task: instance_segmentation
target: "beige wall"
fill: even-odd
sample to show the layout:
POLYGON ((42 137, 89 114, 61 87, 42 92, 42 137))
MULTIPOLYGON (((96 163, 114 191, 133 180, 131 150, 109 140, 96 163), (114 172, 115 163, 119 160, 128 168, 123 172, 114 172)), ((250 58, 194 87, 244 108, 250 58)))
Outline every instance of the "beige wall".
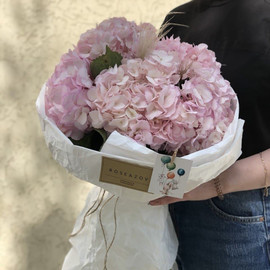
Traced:
POLYGON ((166 1, 162 0, 67 0, 0 0, 0 39, 0 128, 1 132, 0 151, 0 270, 50 270, 59 269, 65 255, 69 248, 68 237, 76 217, 82 207, 90 185, 73 177, 53 161, 43 139, 35 107, 35 101, 42 85, 52 72, 61 55, 76 43, 80 34, 106 18, 114 16, 125 16, 130 20, 151 22, 158 28, 166 13, 176 6, 187 1, 175 0, 166 1))

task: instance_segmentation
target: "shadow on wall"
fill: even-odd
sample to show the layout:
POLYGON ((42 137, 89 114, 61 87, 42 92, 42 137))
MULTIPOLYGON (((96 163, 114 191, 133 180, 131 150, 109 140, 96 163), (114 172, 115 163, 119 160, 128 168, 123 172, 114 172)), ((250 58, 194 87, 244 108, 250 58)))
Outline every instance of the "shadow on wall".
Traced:
POLYGON ((24 234, 23 243, 25 246, 27 251, 25 255, 27 257, 26 260, 25 269, 29 270, 46 269, 46 270, 61 269, 64 258, 68 251, 70 247, 67 240, 72 229, 68 225, 72 222, 64 217, 66 216, 61 209, 56 209, 49 214, 44 220, 43 222, 28 227, 24 234))
POLYGON ((60 52, 63 48, 54 41, 60 39, 55 33, 53 24, 49 22, 50 17, 56 18, 54 11, 52 1, 38 0, 12 1, 2 1, 4 16, 2 28, 3 32, 3 40, 0 44, 0 62, 4 69, 1 79, 0 106, 0 127, 2 131, 0 145, 0 163, 3 167, 3 179, 0 171, 0 184, 1 194, 0 205, 6 207, 7 216, 3 216, 4 223, 3 227, 8 231, 11 227, 13 232, 4 237, 6 242, 0 239, 0 243, 4 250, 7 246, 11 251, 1 258, 0 268, 22 270, 49 270, 60 269, 66 254, 70 247, 68 241, 69 235, 74 224, 77 209, 78 195, 84 196, 83 192, 79 193, 79 186, 73 177, 67 175, 64 170, 53 161, 43 139, 35 107, 35 103, 40 87, 50 74, 59 57, 58 51, 50 49, 56 46, 60 52), (17 268, 12 268, 14 264, 17 268))

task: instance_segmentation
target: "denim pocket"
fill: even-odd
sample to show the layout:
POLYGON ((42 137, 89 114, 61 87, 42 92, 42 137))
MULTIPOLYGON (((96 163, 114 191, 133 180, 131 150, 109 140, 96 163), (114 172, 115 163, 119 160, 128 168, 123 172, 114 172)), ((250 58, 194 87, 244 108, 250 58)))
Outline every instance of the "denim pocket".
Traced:
POLYGON ((208 204, 211 209, 215 214, 224 219, 235 222, 246 223, 263 222, 264 218, 263 213, 264 213, 263 206, 262 191, 260 188, 259 190, 255 190, 239 192, 232 193, 224 195, 224 200, 221 200, 217 197, 208 200, 208 204))

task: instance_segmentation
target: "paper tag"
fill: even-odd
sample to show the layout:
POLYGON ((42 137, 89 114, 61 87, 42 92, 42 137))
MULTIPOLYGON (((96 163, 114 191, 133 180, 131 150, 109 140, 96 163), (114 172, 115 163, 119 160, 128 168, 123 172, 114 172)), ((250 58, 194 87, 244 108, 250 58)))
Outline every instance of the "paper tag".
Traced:
POLYGON ((100 182, 104 182, 121 186, 129 188, 146 192, 148 191, 149 186, 153 170, 153 168, 142 166, 135 164, 133 164, 115 159, 102 156, 102 164, 100 176, 100 182))
POLYGON ((156 194, 160 194, 164 196, 169 196, 173 197, 182 198, 184 193, 186 184, 190 171, 192 165, 192 161, 187 159, 181 158, 176 157, 173 163, 171 156, 162 155, 158 154, 153 171, 150 184, 148 191, 156 194))

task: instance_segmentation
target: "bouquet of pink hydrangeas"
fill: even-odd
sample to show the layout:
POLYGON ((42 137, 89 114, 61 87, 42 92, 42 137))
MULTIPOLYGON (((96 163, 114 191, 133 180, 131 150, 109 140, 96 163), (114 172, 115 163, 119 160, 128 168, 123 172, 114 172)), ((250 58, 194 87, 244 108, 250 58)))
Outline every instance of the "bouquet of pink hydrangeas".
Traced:
POLYGON ((166 38, 158 35, 156 30, 151 24, 145 23, 138 25, 123 18, 113 18, 104 21, 92 29, 83 34, 74 49, 63 55, 54 72, 42 89, 37 101, 37 106, 46 142, 55 160, 75 176, 103 188, 108 192, 92 189, 85 207, 77 221, 74 230, 77 236, 70 239, 73 246, 65 260, 63 270, 88 269, 153 269, 168 270, 172 267, 177 251, 177 240, 169 214, 166 206, 152 208, 145 203, 162 195, 133 190, 126 186, 121 186, 100 182, 102 156, 142 166, 154 167, 158 153, 173 154, 194 161, 186 185, 181 188, 186 192, 207 181, 211 180, 235 162, 241 153, 241 141, 243 121, 237 118, 239 108, 237 98, 229 82, 224 79, 220 72, 221 64, 216 61, 214 52, 208 49, 206 44, 193 45, 183 42, 178 38, 166 38), (113 239, 110 245, 105 238, 113 239), (95 216, 91 219, 87 219, 88 215, 95 216))
POLYGON ((229 83, 220 74, 220 63, 216 62, 215 54, 204 43, 197 46, 182 42, 176 37, 158 39, 155 28, 149 24, 145 23, 138 26, 133 22, 129 22, 123 18, 113 18, 103 22, 94 29, 90 30, 83 34, 74 50, 63 55, 52 76, 48 81, 45 102, 47 116, 54 121, 60 130, 67 136, 75 140, 81 139, 93 129, 103 129, 107 135, 116 130, 121 134, 128 136, 136 141, 153 149, 164 151, 169 154, 179 147, 179 155, 183 155, 209 147, 221 141, 227 128, 232 121, 235 113, 236 96, 229 83))

